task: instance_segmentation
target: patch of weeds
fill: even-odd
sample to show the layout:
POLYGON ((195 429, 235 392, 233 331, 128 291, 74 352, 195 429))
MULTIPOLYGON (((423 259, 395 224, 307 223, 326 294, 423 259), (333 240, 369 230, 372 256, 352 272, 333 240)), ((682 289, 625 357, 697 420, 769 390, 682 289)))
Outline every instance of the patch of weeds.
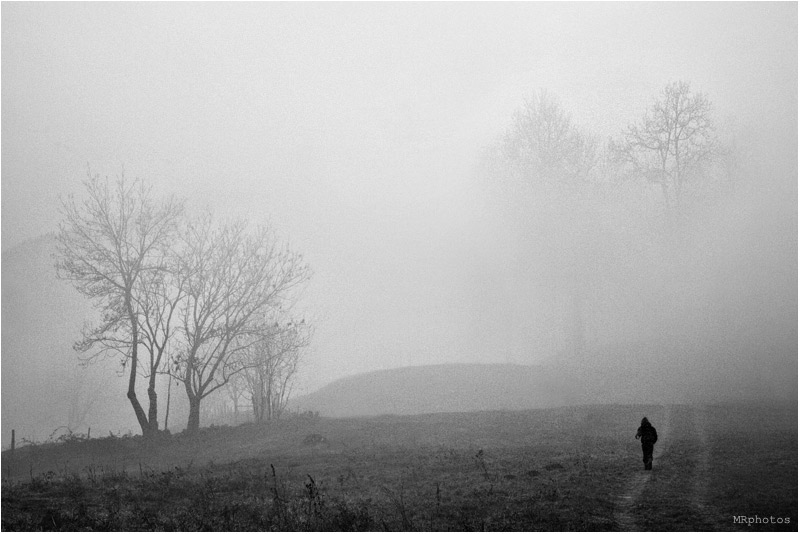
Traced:
POLYGON ((58 475, 52 470, 34 476, 32 468, 31 469, 31 474, 30 489, 35 492, 43 491, 52 485, 58 475))
POLYGON ((403 531, 409 531, 413 530, 413 511, 406 505, 404 482, 402 478, 401 478, 398 491, 394 491, 385 485, 381 489, 394 507, 399 517, 403 531))

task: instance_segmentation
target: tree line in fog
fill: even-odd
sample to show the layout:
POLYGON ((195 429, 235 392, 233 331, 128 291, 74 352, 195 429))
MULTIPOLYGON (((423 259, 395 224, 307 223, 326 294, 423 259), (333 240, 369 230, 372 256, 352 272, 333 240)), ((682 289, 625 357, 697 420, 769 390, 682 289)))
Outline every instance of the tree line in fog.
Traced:
POLYGON ((156 378, 164 373, 181 383, 189 403, 188 432, 199 429, 202 400, 225 387, 250 400, 256 420, 275 417, 285 408, 302 352, 308 346, 312 330, 304 317, 293 316, 293 305, 301 287, 312 274, 303 257, 280 242, 272 230, 263 226, 251 229, 245 221, 221 222, 210 213, 188 214, 183 201, 175 198, 157 198, 141 180, 102 178, 88 174, 81 202, 71 196, 63 202, 63 219, 59 226, 57 271, 60 278, 68 280, 100 311, 100 321, 85 326, 76 347, 87 364, 94 358, 119 357, 128 378, 127 396, 144 436, 151 437, 158 433, 159 401, 156 391, 156 378), (138 398, 136 386, 139 377, 147 382, 147 400, 138 398))
POLYGON ((596 135, 578 125, 553 94, 543 90, 533 94, 514 114, 504 134, 486 151, 481 167, 491 198, 501 199, 493 209, 504 214, 528 260, 526 271, 541 295, 547 295, 562 315, 566 353, 579 359, 586 350, 586 314, 590 301, 606 301, 640 273, 631 272, 631 266, 654 266, 651 270, 655 285, 659 272, 695 261, 697 251, 691 243, 694 223, 702 218, 696 216, 721 199, 733 197, 742 172, 742 159, 730 142, 723 142, 713 118, 713 105, 708 96, 683 81, 668 83, 648 104, 643 102, 640 118, 603 142, 596 135))

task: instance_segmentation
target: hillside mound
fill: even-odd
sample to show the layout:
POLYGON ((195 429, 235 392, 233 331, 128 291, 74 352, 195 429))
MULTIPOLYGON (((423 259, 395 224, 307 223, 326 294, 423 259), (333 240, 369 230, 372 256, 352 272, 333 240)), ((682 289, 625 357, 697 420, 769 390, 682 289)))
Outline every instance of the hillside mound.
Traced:
POLYGON ((290 408, 294 410, 319 412, 321 416, 334 417, 370 416, 385 414, 409 415, 426 413, 483 411, 488 410, 518 410, 558 406, 572 403, 575 393, 563 376, 546 367, 505 364, 444 364, 438 365, 408 367, 372 372, 339 379, 315 392, 295 399, 290 408))

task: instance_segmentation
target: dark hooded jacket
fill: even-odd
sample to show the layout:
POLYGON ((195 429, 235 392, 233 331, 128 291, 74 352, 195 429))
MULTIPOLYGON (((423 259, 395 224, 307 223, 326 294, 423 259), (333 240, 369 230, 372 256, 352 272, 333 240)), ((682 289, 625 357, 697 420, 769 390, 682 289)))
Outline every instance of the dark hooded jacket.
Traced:
POLYGON ((653 444, 657 442, 658 438, 657 431, 645 417, 642 421, 641 426, 638 428, 636 436, 637 438, 641 437, 642 444, 653 444))

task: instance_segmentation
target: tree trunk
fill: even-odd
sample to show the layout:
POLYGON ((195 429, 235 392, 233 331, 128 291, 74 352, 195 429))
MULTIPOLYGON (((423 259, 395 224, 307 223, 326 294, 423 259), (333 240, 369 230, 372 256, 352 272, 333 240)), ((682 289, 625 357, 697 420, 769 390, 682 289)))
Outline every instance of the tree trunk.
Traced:
POLYGON ((267 418, 266 407, 266 400, 264 392, 264 384, 263 379, 259 379, 257 389, 257 393, 254 397, 254 405, 258 404, 256 409, 257 413, 257 422, 263 422, 267 418))
POLYGON ((668 213, 671 209, 671 204, 670 199, 669 188, 667 184, 662 182, 661 187, 663 196, 665 203, 666 210, 668 213))
POLYGON ((173 377, 169 376, 168 385, 168 392, 166 410, 164 426, 165 431, 168 430, 168 420, 170 407, 171 397, 171 388, 172 378, 173 377))
POLYGON ((272 420, 273 418, 272 394, 271 385, 271 378, 267 385, 267 389, 265 397, 267 413, 267 419, 272 420))
POLYGON ((254 421, 255 423, 260 421, 259 415, 259 411, 260 403, 257 390, 254 386, 251 392, 251 399, 254 421))
MULTIPOLYGON (((127 396, 132 406, 144 436, 150 436, 150 428, 147 416, 138 400, 135 391, 135 370, 132 368, 129 382, 129 386, 127 396)), ((133 359, 132 361, 132 367, 133 367, 133 359)))
POLYGON ((573 356, 577 359, 583 358, 586 343, 585 338, 583 315, 582 311, 583 303, 579 291, 575 290, 573 297, 573 308, 572 345, 573 356))
POLYGON ((189 414, 187 426, 187 433, 192 434, 196 433, 199 429, 200 421, 200 397, 194 397, 189 399, 189 414))
POLYGON ((130 401, 144 436, 150 436, 150 428, 147 416, 137 398, 135 388, 138 364, 138 324, 131 305, 129 296, 128 295, 126 305, 132 329, 131 363, 129 381, 127 396, 130 401))
POLYGON ((186 431, 187 434, 194 434, 199 430, 200 418, 200 405, 202 398, 198 392, 195 392, 191 384, 191 369, 187 369, 182 381, 183 381, 188 400, 189 400, 189 413, 186 431))
POLYGON ((662 157, 661 166, 661 173, 660 182, 661 188, 665 203, 666 211, 669 212, 671 208, 671 201, 670 197, 669 184, 667 175, 666 164, 666 160, 662 157))
POLYGON ((156 389, 156 375, 155 370, 151 370, 148 387, 149 409, 148 415, 150 432, 154 435, 158 432, 158 421, 157 419, 158 405, 156 389))

